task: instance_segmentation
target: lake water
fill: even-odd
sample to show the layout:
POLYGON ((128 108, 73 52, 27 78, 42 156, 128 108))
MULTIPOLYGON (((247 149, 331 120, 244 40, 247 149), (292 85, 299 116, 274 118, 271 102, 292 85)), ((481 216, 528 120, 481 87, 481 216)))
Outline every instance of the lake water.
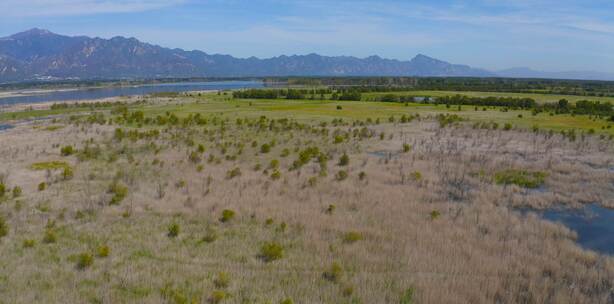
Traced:
POLYGON ((7 130, 13 128, 13 126, 8 124, 0 124, 0 132, 4 130, 7 130))
POLYGON ((122 96, 144 95, 153 93, 172 92, 180 92, 210 90, 224 90, 246 88, 258 88, 263 87, 263 83, 259 81, 223 81, 219 82, 187 82, 175 83, 153 84, 134 86, 99 88, 64 91, 47 92, 42 94, 28 95, 0 98, 0 105, 7 105, 23 103, 34 103, 56 101, 72 101, 98 99, 122 96))
POLYGON ((586 205, 583 209, 552 209, 537 213, 543 218, 555 222, 560 222, 577 233, 578 237, 578 243, 585 248, 594 250, 601 253, 614 255, 614 210, 610 209, 604 208, 596 204, 586 205))

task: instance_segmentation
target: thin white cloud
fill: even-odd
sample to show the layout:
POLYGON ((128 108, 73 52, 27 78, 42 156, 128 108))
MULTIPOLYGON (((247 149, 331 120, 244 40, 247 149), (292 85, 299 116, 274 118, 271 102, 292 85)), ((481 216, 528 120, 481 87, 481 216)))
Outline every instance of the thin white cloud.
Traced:
POLYGON ((0 10, 5 18, 10 17, 52 16, 89 15, 107 13, 124 13, 146 11, 177 5, 186 1, 184 0, 2 0, 0 3, 0 10))

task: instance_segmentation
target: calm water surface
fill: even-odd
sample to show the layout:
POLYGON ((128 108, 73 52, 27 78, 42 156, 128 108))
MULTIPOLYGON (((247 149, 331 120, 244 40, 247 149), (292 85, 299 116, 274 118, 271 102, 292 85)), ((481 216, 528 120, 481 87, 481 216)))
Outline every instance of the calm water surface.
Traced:
POLYGON ((59 91, 33 95, 28 95, 0 98, 0 105, 7 105, 23 103, 35 103, 55 101, 72 101, 98 99, 122 96, 142 95, 165 92, 179 92, 209 90, 224 90, 246 88, 258 88, 263 87, 263 83, 258 81, 223 81, 219 82, 187 82, 175 83, 153 84, 135 86, 100 88, 65 91, 59 91))
POLYGON ((614 210, 610 209, 604 208, 596 204, 586 205, 583 209, 552 209, 537 213, 544 219, 556 222, 560 222, 577 233, 578 237, 578 243, 584 247, 605 254, 614 255, 614 210))

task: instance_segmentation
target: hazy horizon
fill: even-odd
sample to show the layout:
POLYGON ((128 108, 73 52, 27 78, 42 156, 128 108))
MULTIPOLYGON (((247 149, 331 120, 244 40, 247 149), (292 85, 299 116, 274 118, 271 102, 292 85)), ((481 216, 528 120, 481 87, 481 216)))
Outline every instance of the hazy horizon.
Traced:
POLYGON ((352 56, 362 58, 375 55, 385 58, 407 61, 419 53, 446 61, 494 71, 519 67, 548 72, 575 71, 595 71, 614 74, 614 55, 610 50, 614 49, 614 23, 608 20, 614 4, 604 1, 585 3, 578 1, 496 1, 486 0, 470 3, 459 1, 414 1, 410 4, 399 1, 338 1, 331 3, 324 1, 213 1, 201 2, 185 0, 128 1, 98 0, 76 1, 69 0, 39 1, 21 1, 9 0, 0 4, 4 17, 0 22, 0 36, 7 36, 35 27, 66 35, 83 35, 110 38, 116 36, 133 37, 145 42, 167 47, 230 55, 243 58, 249 57, 268 58, 283 55, 303 55, 313 53, 329 56, 352 56))

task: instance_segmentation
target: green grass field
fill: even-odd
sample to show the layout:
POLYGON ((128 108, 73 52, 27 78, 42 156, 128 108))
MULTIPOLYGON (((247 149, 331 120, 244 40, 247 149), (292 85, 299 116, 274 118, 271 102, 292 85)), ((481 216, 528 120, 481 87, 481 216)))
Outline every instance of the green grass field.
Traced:
MULTIPOLYGON (((440 97, 454 95, 463 95, 473 97, 503 97, 526 98, 531 98, 540 103, 558 102, 561 99, 566 99, 573 103, 580 100, 595 100, 603 102, 609 102, 614 103, 614 98, 610 97, 596 97, 588 96, 566 95, 545 94, 531 93, 519 93, 497 92, 487 92, 465 91, 407 91, 405 92, 391 92, 396 95, 411 96, 419 96, 440 97)), ((363 93, 363 99, 371 99, 377 96, 387 95, 391 93, 363 93)))
MULTIPOLYGON (((131 109, 144 111, 146 115, 154 116, 172 112, 179 116, 195 113, 200 113, 204 115, 222 114, 238 117, 257 117, 263 115, 280 118, 284 117, 307 121, 320 120, 329 120, 339 117, 350 119, 386 119, 392 116, 400 116, 404 114, 418 114, 422 116, 445 114, 455 114, 461 116, 471 122, 495 122, 501 125, 508 123, 521 128, 531 128, 535 126, 541 129, 551 129, 555 130, 576 129, 587 131, 592 129, 597 132, 613 134, 612 123, 602 119, 593 119, 588 116, 554 115, 543 113, 534 116, 530 111, 519 110, 503 112, 500 108, 477 109, 473 106, 463 106, 460 111, 455 106, 448 108, 442 105, 428 105, 415 103, 405 104, 400 103, 314 100, 279 100, 246 99, 236 100, 224 95, 210 94, 205 94, 201 97, 183 98, 181 102, 168 102, 159 104, 131 106, 131 109)), ((68 108, 70 109, 25 111, 0 114, 0 121, 5 121, 29 119, 65 114, 76 114, 90 112, 89 108, 68 108)), ((531 97, 542 101, 553 101, 562 98, 566 98, 572 101, 582 99, 577 96, 501 93, 464 92, 460 93, 475 96, 500 96, 531 97)), ((456 92, 430 91, 428 92, 404 92, 408 94, 416 95, 443 96, 458 93, 456 92)), ((367 94, 366 98, 372 97, 376 94, 367 94)), ((603 98, 604 101, 612 98, 603 98)))

